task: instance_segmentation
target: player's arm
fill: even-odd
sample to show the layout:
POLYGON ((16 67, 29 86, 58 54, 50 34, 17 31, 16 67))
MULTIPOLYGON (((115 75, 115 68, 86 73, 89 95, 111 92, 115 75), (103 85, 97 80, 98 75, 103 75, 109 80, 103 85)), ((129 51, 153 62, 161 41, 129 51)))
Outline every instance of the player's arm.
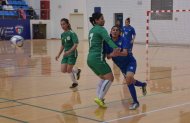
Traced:
POLYGON ((78 44, 74 43, 74 44, 71 49, 70 49, 64 53, 64 56, 67 56, 68 55, 77 49, 78 44))
POLYGON ((134 41, 136 37, 136 33, 134 27, 132 30, 132 42, 130 43, 134 43, 134 41))
POLYGON ((128 53, 127 49, 123 49, 122 52, 119 53, 119 56, 127 56, 128 54, 128 53))
POLYGON ((111 48, 105 41, 103 44, 103 55, 104 53, 107 59, 111 59, 113 54, 110 54, 113 52, 113 48, 111 48))
POLYGON ((128 54, 128 49, 130 44, 126 42, 129 42, 125 40, 127 39, 123 38, 122 37, 122 41, 121 48, 122 49, 121 52, 117 55, 120 56, 127 56, 128 54))
POLYGON ((64 49, 64 47, 65 46, 61 45, 60 49, 56 57, 55 58, 57 62, 64 49))
POLYGON ((103 27, 102 30, 100 30, 99 34, 102 36, 105 41, 110 47, 114 49, 118 48, 118 47, 112 40, 105 29, 103 27))

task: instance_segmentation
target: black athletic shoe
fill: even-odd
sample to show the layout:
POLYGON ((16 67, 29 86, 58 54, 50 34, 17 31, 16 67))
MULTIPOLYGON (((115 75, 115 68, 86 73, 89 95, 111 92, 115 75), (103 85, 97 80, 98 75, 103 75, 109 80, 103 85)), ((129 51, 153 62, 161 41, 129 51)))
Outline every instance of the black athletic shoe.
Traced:
POLYGON ((70 87, 70 88, 74 88, 78 86, 78 83, 73 83, 70 87))
POLYGON ((145 83, 145 84, 142 88, 142 94, 145 96, 147 93, 146 86, 147 88, 147 83, 145 83))
POLYGON ((80 78, 81 69, 78 69, 78 71, 76 75, 77 76, 77 80, 81 79, 80 78))

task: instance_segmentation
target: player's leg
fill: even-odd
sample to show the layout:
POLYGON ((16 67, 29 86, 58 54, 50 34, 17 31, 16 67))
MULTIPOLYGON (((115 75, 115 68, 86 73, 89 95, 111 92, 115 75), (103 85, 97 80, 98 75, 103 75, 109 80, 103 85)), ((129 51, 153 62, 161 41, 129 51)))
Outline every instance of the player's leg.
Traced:
MULTIPOLYGON (((142 82, 138 80, 133 79, 133 81, 134 85, 138 87, 142 87, 142 94, 145 96, 147 92, 146 89, 147 83, 146 82, 142 82)), ((132 66, 136 71, 136 65, 137 67, 136 61, 131 63, 130 62, 130 66, 132 66)), ((134 69, 133 71, 132 69, 131 71, 135 73, 134 69)))
POLYGON ((63 57, 62 61, 61 62, 61 72, 63 73, 67 73, 67 64, 68 58, 67 57, 63 57))
POLYGON ((138 87, 142 87, 142 94, 145 96, 147 93, 146 86, 147 88, 147 83, 146 82, 142 82, 138 80, 135 80, 134 78, 134 85, 138 87))
POLYGON ((80 69, 76 66, 74 66, 72 70, 72 71, 75 75, 75 79, 77 80, 81 79, 80 78, 81 69, 80 69))
POLYGON ((99 83, 97 87, 97 92, 96 90, 97 94, 97 98, 99 96, 101 87, 104 81, 103 79, 100 79, 99 83))
POLYGON ((108 64, 104 61, 99 67, 95 67, 99 69, 96 70, 102 70, 98 72, 100 73, 99 77, 103 80, 98 84, 102 85, 97 89, 100 89, 98 94, 98 98, 95 98, 95 102, 99 104, 100 106, 105 107, 106 107, 105 103, 104 102, 104 98, 110 87, 114 79, 111 69, 108 64))
POLYGON ((126 77, 124 78, 126 78, 126 82, 127 82, 130 93, 133 99, 133 102, 129 107, 130 110, 134 110, 139 107, 139 103, 137 97, 136 90, 134 84, 134 75, 136 71, 136 61, 132 62, 131 61, 128 65, 126 71, 127 69, 126 73, 126 77))
POLYGON ((133 100, 133 102, 129 107, 130 110, 134 110, 139 107, 139 103, 137 97, 136 91, 135 87, 133 83, 133 79, 134 73, 132 72, 127 72, 126 76, 125 80, 126 78, 126 84, 127 82, 128 86, 131 96, 133 100))
MULTIPOLYGON (((76 62, 77 56, 76 58, 73 54, 73 56, 69 56, 68 59, 67 72, 68 72, 73 83, 70 87, 70 88, 74 88, 78 86, 77 77, 74 75, 76 74, 74 70, 73 72, 73 68, 76 62)), ((77 73, 78 71, 78 67, 76 71, 77 73)))

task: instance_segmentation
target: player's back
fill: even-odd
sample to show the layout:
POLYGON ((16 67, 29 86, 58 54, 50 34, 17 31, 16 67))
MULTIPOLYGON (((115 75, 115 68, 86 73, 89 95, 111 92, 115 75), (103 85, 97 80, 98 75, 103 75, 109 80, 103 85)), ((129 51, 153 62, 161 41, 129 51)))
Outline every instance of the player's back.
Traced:
POLYGON ((101 54, 103 49, 103 39, 104 39, 101 34, 101 33, 105 33, 105 28, 101 26, 97 25, 96 25, 90 30, 88 38, 89 42, 89 53, 97 53, 101 54))

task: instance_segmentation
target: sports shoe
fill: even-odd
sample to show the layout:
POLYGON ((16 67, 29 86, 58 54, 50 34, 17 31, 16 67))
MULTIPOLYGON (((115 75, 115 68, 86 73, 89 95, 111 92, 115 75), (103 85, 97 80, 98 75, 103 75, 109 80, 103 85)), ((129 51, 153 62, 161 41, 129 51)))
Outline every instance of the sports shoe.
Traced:
POLYGON ((70 87, 70 88, 74 88, 78 86, 78 83, 73 83, 70 87))
POLYGON ((94 100, 99 106, 103 108, 107 108, 107 107, 104 102, 105 101, 98 98, 95 98, 94 100))
POLYGON ((78 69, 78 71, 76 75, 77 76, 77 80, 81 79, 80 78, 81 69, 78 69))
POLYGON ((139 103, 133 103, 129 106, 129 110, 134 110, 138 108, 139 107, 139 103))
POLYGON ((147 93, 146 86, 147 88, 147 84, 146 82, 144 86, 142 86, 142 94, 145 96, 147 93))

